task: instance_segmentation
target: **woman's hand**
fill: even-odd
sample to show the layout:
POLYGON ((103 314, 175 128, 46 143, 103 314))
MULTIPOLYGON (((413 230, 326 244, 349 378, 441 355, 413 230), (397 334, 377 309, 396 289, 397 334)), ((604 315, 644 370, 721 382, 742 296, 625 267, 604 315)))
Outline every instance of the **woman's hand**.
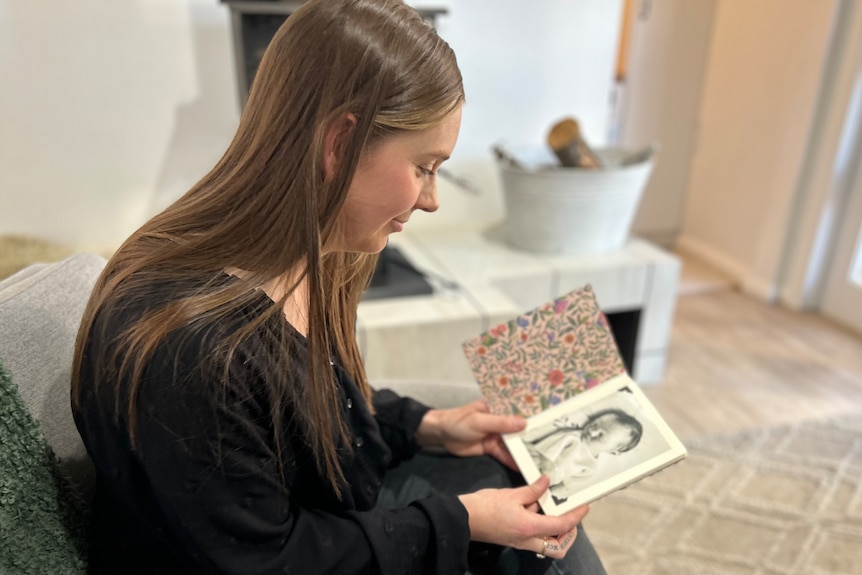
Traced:
POLYGON ((423 447, 438 446, 445 448, 448 452, 458 456, 467 456, 490 455, 511 468, 517 470, 517 466, 502 441, 501 434, 523 431, 527 420, 517 416, 502 416, 490 414, 486 403, 481 399, 458 408, 441 410, 432 409, 426 413, 416 433, 417 442, 423 447))
POLYGON ((472 540, 492 543, 540 553, 548 557, 559 559, 565 556, 577 537, 577 526, 590 510, 586 504, 557 517, 539 514, 538 498, 549 488, 549 478, 543 475, 533 484, 511 489, 487 489, 460 496, 460 500, 468 512, 472 540))

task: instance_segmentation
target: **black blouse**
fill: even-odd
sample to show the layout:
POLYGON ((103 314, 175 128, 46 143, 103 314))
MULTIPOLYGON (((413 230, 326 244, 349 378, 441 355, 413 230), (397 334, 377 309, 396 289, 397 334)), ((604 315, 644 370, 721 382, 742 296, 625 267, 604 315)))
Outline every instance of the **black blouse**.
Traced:
MULTIPOLYGON (((115 414, 112 390, 93 391, 90 351, 128 323, 130 317, 100 317, 87 347, 81 373, 84 392, 74 419, 98 471, 90 563, 90 573, 177 573, 296 574, 423 573, 443 575, 465 573, 469 532, 467 511, 454 495, 436 494, 394 511, 374 507, 385 469, 416 453, 415 432, 428 407, 384 389, 373 394, 373 416, 354 381, 337 364, 333 365, 352 445, 339 445, 340 462, 346 477, 340 499, 318 470, 309 447, 286 409, 280 445, 274 440, 269 401, 264 393, 228 393, 215 407, 196 366, 210 351, 210 339, 201 333, 173 334, 148 361, 138 399, 135 450, 131 446, 122 409, 115 414), (277 463, 280 451, 283 465, 277 463)), ((230 367, 232 381, 242 382, 237 389, 260 390, 267 358, 239 348, 230 367)))

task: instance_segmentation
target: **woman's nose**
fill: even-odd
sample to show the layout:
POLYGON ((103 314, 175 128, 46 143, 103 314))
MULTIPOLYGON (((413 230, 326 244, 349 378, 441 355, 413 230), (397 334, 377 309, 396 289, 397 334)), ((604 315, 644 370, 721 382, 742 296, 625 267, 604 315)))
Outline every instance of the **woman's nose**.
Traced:
POLYGON ((429 213, 437 211, 440 206, 439 198, 437 192, 436 182, 431 182, 422 192, 416 202, 415 208, 429 213))

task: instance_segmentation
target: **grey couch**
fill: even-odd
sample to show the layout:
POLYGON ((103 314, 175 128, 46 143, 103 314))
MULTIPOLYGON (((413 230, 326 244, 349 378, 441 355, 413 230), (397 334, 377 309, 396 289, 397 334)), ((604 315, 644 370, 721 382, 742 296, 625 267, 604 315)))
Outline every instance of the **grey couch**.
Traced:
MULTIPOLYGON (((92 492, 94 471, 73 422, 69 399, 70 372, 74 342, 81 316, 93 285, 105 264, 104 258, 93 254, 76 254, 60 262, 48 264, 35 264, 0 282, 0 361, 8 372, 27 408, 73 483, 87 498, 92 492)), ((377 388, 387 387, 439 407, 459 405, 479 397, 478 386, 473 383, 402 381, 373 381, 377 388)), ((15 549, 5 549, 6 553, 15 554, 15 549)), ((4 449, 4 442, 0 440, 0 449, 4 449)), ((0 488, 0 504, 3 495, 0 488)))
POLYGON ((104 258, 94 254, 78 254, 56 263, 31 265, 0 283, 0 359, 11 375, 21 396, 48 442, 78 485, 87 490, 92 485, 93 473, 92 466, 72 420, 69 396, 70 371, 74 342, 81 316, 93 285, 105 263, 104 258))

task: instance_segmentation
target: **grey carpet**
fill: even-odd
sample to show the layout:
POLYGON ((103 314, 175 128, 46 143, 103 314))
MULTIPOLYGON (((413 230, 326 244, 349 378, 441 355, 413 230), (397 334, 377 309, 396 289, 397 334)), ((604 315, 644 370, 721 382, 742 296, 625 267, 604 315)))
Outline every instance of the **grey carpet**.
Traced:
POLYGON ((830 421, 805 422, 794 426, 766 429, 688 443, 688 459, 594 504, 585 524, 611 575, 706 574, 830 575, 862 573, 862 413, 830 421))

